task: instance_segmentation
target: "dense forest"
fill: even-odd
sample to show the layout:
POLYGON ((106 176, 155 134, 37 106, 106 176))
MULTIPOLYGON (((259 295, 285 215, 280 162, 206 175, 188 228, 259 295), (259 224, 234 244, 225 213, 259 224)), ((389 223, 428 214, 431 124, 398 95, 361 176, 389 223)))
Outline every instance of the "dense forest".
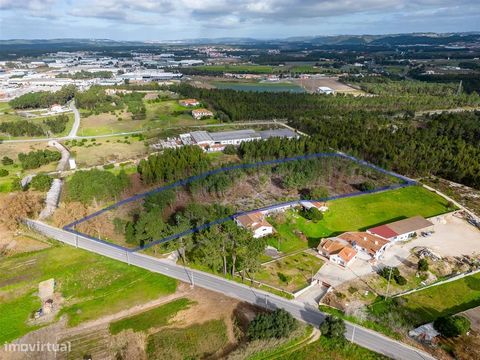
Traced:
POLYGON ((73 85, 68 85, 63 87, 59 90, 55 92, 45 91, 35 92, 31 92, 18 97, 10 101, 10 106, 15 109, 42 108, 46 108, 54 104, 58 104, 63 105, 73 98, 76 92, 76 87, 73 85))
POLYGON ((442 87, 446 91, 439 90, 427 83, 419 82, 411 86, 409 82, 387 83, 390 87, 382 90, 382 94, 376 96, 362 97, 356 97, 338 94, 334 97, 303 93, 288 93, 252 92, 218 89, 209 89, 195 88, 185 83, 171 88, 186 97, 198 98, 211 107, 216 109, 219 114, 224 114, 223 118, 233 121, 246 120, 281 119, 313 119, 325 116, 348 115, 362 113, 369 116, 380 115, 392 115, 400 113, 412 113, 419 110, 444 109, 465 106, 480 106, 480 96, 476 93, 469 95, 462 93, 457 96, 451 96, 452 92, 450 86, 442 87))
POLYGON ((395 81, 379 77, 373 81, 360 82, 379 95, 373 97, 323 96, 308 94, 239 92, 231 90, 208 90, 194 88, 188 85, 181 85, 178 90, 182 95, 199 98, 223 113, 231 120, 264 119, 288 119, 293 126, 313 136, 314 140, 304 140, 285 142, 277 139, 266 142, 241 144, 239 151, 241 156, 252 159, 263 158, 267 155, 280 157, 329 149, 342 150, 379 165, 413 177, 432 174, 480 189, 480 112, 463 112, 413 118, 414 110, 455 107, 480 104, 480 97, 477 93, 453 95, 455 86, 450 84, 437 87, 432 84, 419 82, 395 81), (400 109, 405 111, 403 116, 397 116, 400 109))
POLYGON ((406 119, 399 119, 395 121, 362 115, 347 117, 325 117, 321 120, 315 119, 300 119, 292 121, 293 125, 310 134, 315 134, 324 145, 347 152, 386 168, 415 177, 431 174, 480 189, 480 112, 464 112, 427 116, 418 120, 406 119))

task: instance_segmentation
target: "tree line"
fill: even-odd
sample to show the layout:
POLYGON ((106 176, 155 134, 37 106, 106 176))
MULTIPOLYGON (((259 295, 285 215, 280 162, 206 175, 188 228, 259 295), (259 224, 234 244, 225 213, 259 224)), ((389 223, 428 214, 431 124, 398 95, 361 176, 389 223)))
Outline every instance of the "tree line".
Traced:
POLYGON ((44 126, 45 125, 46 129, 40 124, 30 121, 25 120, 19 121, 13 121, 0 123, 0 132, 16 137, 21 136, 40 136, 45 135, 48 130, 55 134, 61 133, 65 130, 69 120, 68 116, 66 114, 62 114, 53 118, 49 118, 43 121, 44 126))
POLYGON ((194 146, 187 146, 177 149, 165 149, 162 154, 152 155, 145 159, 141 160, 138 166, 138 170, 143 181, 147 184, 160 183, 160 182, 169 183, 190 176, 202 173, 209 168, 210 163, 208 158, 201 148, 194 146))
POLYGON ((47 164, 61 160, 61 156, 60 152, 46 149, 42 150, 33 151, 26 153, 22 153, 18 154, 18 158, 20 162, 23 169, 35 169, 47 164))
POLYGON ((73 85, 66 85, 59 90, 55 92, 46 91, 32 92, 25 94, 13 99, 9 102, 10 106, 15 109, 42 108, 50 107, 54 104, 64 105, 74 97, 76 92, 76 87, 73 85))

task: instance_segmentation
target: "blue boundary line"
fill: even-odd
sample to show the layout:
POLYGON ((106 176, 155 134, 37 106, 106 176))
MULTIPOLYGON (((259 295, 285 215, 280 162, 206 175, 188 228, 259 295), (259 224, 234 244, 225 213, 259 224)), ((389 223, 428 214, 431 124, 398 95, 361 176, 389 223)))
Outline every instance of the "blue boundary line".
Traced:
POLYGON ((201 231, 214 225, 221 224, 234 219, 239 216, 259 211, 266 211, 285 206, 298 204, 302 201, 325 201, 356 196, 401 188, 417 184, 414 180, 391 171, 382 168, 368 162, 340 152, 331 152, 329 153, 317 153, 298 156, 287 158, 270 160, 247 164, 242 164, 210 170, 201 174, 189 177, 175 182, 131 197, 120 201, 73 222, 63 227, 63 229, 77 235, 84 236, 92 240, 111 245, 128 252, 134 252, 146 249, 152 246, 170 241, 197 232, 201 231), (233 170, 254 168, 267 165, 271 165, 300 160, 320 158, 322 157, 338 157, 350 160, 357 163, 394 177, 404 182, 404 184, 391 185, 368 191, 339 195, 325 198, 304 200, 300 199, 286 202, 278 203, 262 208, 240 212, 191 229, 186 230, 149 243, 145 246, 132 249, 126 248, 79 232, 73 229, 75 226, 91 219, 120 206, 146 197, 146 196, 164 191, 180 186, 184 186, 193 181, 205 178, 212 175, 233 170))

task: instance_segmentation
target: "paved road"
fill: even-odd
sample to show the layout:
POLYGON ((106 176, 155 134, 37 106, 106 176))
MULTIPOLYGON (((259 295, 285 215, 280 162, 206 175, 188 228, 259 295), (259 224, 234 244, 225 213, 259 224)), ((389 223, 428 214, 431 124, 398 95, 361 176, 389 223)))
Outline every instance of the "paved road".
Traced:
MULTIPOLYGON (((150 131, 154 131, 157 129, 145 130, 140 130, 128 132, 121 132, 101 135, 77 136, 76 134, 80 125, 80 115, 76 107, 74 111, 75 117, 75 122, 68 136, 61 137, 39 138, 26 139, 6 140, 0 141, 2 143, 18 143, 41 142, 46 142, 51 140, 55 140, 59 141, 73 139, 73 138, 78 139, 104 138, 137 134, 150 131), (76 135, 72 135, 74 131, 76 135)), ((267 120, 263 121, 253 121, 233 123, 208 124, 198 125, 193 125, 188 127, 195 128, 199 128, 222 127, 235 125, 236 126, 266 125, 279 125, 291 129, 295 132, 295 129, 288 126, 283 121, 277 120, 267 120)), ((162 130, 172 130, 184 128, 186 126, 165 128, 162 130)))
POLYGON ((67 138, 72 139, 76 137, 78 130, 80 126, 80 114, 78 110, 75 105, 75 101, 73 99, 70 103, 70 109, 73 111, 74 115, 74 123, 71 129, 67 138))
MULTIPOLYGON (((57 240, 118 260, 192 284, 244 301, 270 309, 281 308, 285 309, 298 319, 311 324, 317 327, 323 320, 325 315, 316 308, 294 300, 290 300, 235 282, 210 274, 180 266, 172 262, 137 253, 127 252, 111 244, 97 241, 56 228, 50 226, 38 221, 25 220, 26 224, 33 229, 57 240)), ((346 334, 347 339, 357 344, 392 358, 406 360, 434 359, 433 357, 419 350, 386 337, 373 331, 348 323, 346 334)))

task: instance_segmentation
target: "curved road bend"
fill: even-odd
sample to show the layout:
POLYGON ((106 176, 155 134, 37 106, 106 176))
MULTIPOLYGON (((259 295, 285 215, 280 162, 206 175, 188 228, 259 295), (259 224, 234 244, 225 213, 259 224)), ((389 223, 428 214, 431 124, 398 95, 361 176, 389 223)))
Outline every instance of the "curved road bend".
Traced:
MULTIPOLYGON (((316 308, 293 300, 289 300, 261 290, 255 289, 243 284, 231 281, 215 275, 187 268, 166 260, 155 258, 144 254, 128 252, 111 244, 95 241, 37 221, 26 219, 25 223, 32 229, 42 233, 47 236, 66 243, 75 246, 118 260, 189 283, 244 301, 270 309, 283 308, 292 314, 296 318, 313 325, 318 326, 326 316, 316 308)), ((409 360, 434 360, 432 356, 420 350, 399 342, 373 331, 347 322, 346 327, 346 338, 359 345, 394 359, 409 360)))

